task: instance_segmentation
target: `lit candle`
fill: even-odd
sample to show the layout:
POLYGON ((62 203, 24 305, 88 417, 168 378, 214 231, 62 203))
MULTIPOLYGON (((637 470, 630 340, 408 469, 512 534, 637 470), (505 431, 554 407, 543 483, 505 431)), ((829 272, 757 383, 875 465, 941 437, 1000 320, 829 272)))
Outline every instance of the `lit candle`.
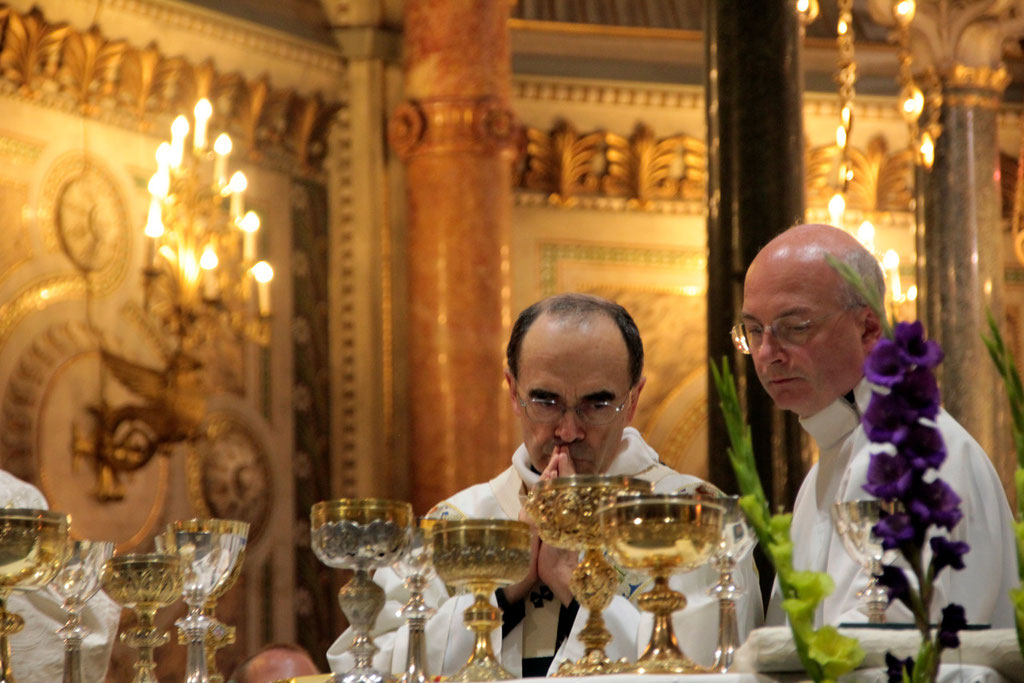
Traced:
POLYGON ((200 259, 200 266, 203 272, 203 279, 204 297, 207 299, 216 299, 219 294, 219 285, 216 270, 219 260, 212 246, 207 245, 200 259))
POLYGON ((161 205, 159 199, 154 195, 151 200, 144 233, 146 237, 146 248, 145 261, 146 267, 155 266, 157 248, 157 244, 164 231, 161 213, 161 205))
MULTIPOLYGON (((170 143, 163 142, 157 147, 156 154, 156 159, 158 166, 157 175, 161 177, 162 186, 169 188, 170 176, 170 167, 173 154, 170 143)), ((166 196, 166 189, 163 196, 166 196)))
POLYGON ((261 261, 253 265, 251 270, 257 283, 258 305, 259 314, 266 317, 270 312, 270 297, 269 284, 273 277, 273 270, 269 263, 265 261, 261 261))
POLYGON ((182 165, 184 157, 184 149, 185 139, 189 130, 189 123, 185 116, 179 115, 173 122, 171 128, 172 135, 171 146, 172 153, 170 162, 171 168, 176 169, 182 165))
POLYGON ((195 129, 193 143, 194 150, 198 153, 203 152, 206 146, 207 140, 207 128, 209 120, 212 115, 212 106, 207 98, 202 98, 197 103, 194 109, 195 125, 195 129))
POLYGON ((231 177, 228 187, 231 192, 230 211, 230 215, 233 220, 239 219, 244 211, 244 205, 243 194, 247 186, 247 181, 244 174, 240 171, 236 171, 231 177))
POLYGON ((255 259, 256 251, 256 234, 260 226, 260 221, 258 215, 252 211, 248 211, 238 222, 239 227, 243 233, 243 262, 250 263, 255 259))
POLYGON ((214 141, 215 160, 214 165, 214 179, 218 190, 224 187, 227 183, 227 159, 232 149, 232 142, 227 134, 222 133, 214 141))

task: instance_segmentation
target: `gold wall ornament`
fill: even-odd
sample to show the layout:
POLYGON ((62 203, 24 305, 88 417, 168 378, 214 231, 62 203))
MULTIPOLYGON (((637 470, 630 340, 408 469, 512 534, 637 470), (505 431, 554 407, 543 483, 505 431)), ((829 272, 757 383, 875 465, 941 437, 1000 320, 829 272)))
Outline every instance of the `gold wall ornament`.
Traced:
MULTIPOLYGON (((877 136, 869 141, 867 151, 850 145, 848 152, 849 166, 851 173, 846 192, 846 207, 869 212, 912 211, 913 191, 913 152, 905 148, 889 154, 883 137, 877 136)), ((835 144, 806 148, 805 156, 807 199, 808 206, 826 207, 835 191, 833 180, 836 176, 837 162, 837 152, 835 144)))
POLYGON ((947 87, 960 88, 975 88, 994 91, 998 96, 1002 93, 1012 80, 1005 66, 992 67, 988 66, 973 67, 957 63, 948 72, 945 80, 947 87))
POLYGON ((519 129, 513 113, 498 97, 487 96, 478 98, 465 97, 433 98, 405 101, 397 107, 388 124, 389 142, 403 160, 415 155, 463 152, 490 154, 498 149, 513 154, 519 129))
POLYGON ((319 173, 326 154, 327 131, 342 103, 324 100, 319 94, 303 95, 291 89, 274 88, 266 75, 249 80, 236 73, 219 73, 209 60, 196 65, 181 56, 167 57, 154 43, 142 48, 121 40, 110 40, 95 26, 86 31, 49 22, 38 8, 23 13, 0 3, 0 77, 16 86, 22 97, 35 98, 44 93, 70 99, 85 116, 103 116, 111 121, 148 130, 168 112, 191 106, 197 98, 210 98, 220 113, 218 120, 226 128, 240 132, 245 152, 257 161, 271 153, 276 162, 294 165, 301 174, 319 173), (285 103, 276 109, 267 105, 276 102, 285 103), (129 118, 123 115, 125 109, 133 115, 129 118))
POLYGON ((678 135, 656 140, 653 130, 641 122, 628 140, 613 133, 605 133, 607 172, 601 180, 602 189, 609 195, 624 195, 630 197, 629 206, 646 209, 650 207, 654 199, 665 199, 674 197, 679 193, 682 184, 676 169, 686 136, 678 135))
POLYGON ((522 181, 524 186, 530 189, 547 192, 550 203, 567 207, 574 205, 578 194, 592 194, 599 188, 595 164, 599 157, 604 134, 599 131, 581 136, 571 122, 562 120, 549 134, 531 127, 526 129, 527 149, 526 169, 522 181))

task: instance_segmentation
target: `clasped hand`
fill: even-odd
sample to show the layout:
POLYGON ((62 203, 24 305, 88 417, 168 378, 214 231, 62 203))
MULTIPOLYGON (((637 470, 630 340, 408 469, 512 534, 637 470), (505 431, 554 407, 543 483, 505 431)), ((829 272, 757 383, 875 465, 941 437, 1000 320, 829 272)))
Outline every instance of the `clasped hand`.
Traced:
MULTIPOLYGON (((578 552, 554 547, 543 542, 539 537, 535 522, 523 509, 518 518, 531 526, 531 560, 529 573, 523 581, 505 588, 504 593, 507 600, 514 602, 521 600, 540 583, 549 587, 557 599, 564 605, 568 605, 573 598, 569 585, 570 578, 579 561, 578 552)), ((563 476, 576 474, 567 446, 558 446, 554 450, 547 466, 541 475, 541 480, 548 480, 563 476)))

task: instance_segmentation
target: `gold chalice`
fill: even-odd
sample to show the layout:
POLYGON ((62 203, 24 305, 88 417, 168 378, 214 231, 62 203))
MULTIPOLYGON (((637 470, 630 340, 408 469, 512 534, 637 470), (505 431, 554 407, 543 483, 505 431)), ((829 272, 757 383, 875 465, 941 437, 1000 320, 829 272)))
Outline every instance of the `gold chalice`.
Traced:
POLYGON ((621 499, 598 513, 612 556, 624 567, 649 571, 655 583, 650 591, 639 596, 637 600, 641 608, 652 613, 655 619, 650 641, 644 652, 629 672, 643 674, 695 673, 709 671, 694 663, 680 649, 672 627, 671 615, 686 606, 686 596, 668 587, 669 574, 676 571, 690 571, 704 564, 718 546, 722 528, 722 509, 714 504, 682 496, 653 495, 621 499))
MULTIPOLYGON (((235 642, 235 627, 223 623, 214 616, 217 601, 234 586, 242 570, 245 549, 243 544, 232 570, 222 583, 216 586, 204 603, 202 614, 209 618, 211 625, 205 636, 204 649, 209 683, 224 683, 224 678, 216 667, 216 654, 218 650, 235 642)), ((219 534, 233 534, 247 540, 249 524, 238 520, 214 519, 190 519, 174 521, 167 525, 166 534, 173 536, 177 531, 198 532, 209 532, 219 534)), ((167 550, 167 539, 163 536, 157 536, 155 540, 158 551, 163 552, 167 550)), ((179 644, 188 646, 188 641, 184 633, 179 630, 178 639, 179 644)))
POLYGON ((473 652, 466 664, 447 680, 459 682, 507 680, 515 677, 498 663, 490 643, 489 633, 501 623, 499 610, 490 604, 489 598, 496 589, 523 580, 529 571, 530 561, 530 530, 527 524, 517 521, 493 519, 440 520, 432 529, 433 555, 434 567, 439 577, 451 586, 467 588, 475 597, 475 602, 464 611, 464 620, 468 628, 476 634, 473 652))
POLYGON ((831 509, 832 521, 844 547, 853 559, 868 573, 868 585, 857 595, 865 605, 869 623, 885 623, 885 612, 889 603, 887 590, 877 582, 883 565, 892 563, 897 557, 897 551, 883 549, 881 540, 874 532, 875 525, 880 521, 883 511, 892 514, 896 512, 896 503, 872 499, 865 499, 834 503, 831 509))
POLYGON ((12 672, 9 636, 19 632, 24 626, 23 617, 7 611, 6 604, 13 590, 30 591, 44 587, 57 573, 66 560, 70 551, 68 532, 71 518, 66 514, 44 510, 21 508, 0 509, 0 683, 14 683, 15 679, 12 672))
POLYGON ((372 657, 378 650, 369 634, 385 601, 384 591, 370 577, 369 571, 391 565, 405 553, 411 535, 414 518, 411 505, 405 502, 375 499, 340 499, 316 503, 311 510, 311 533, 313 550, 318 559, 329 567, 355 569, 354 577, 339 591, 339 602, 355 633, 351 650, 356 664, 349 673, 335 679, 344 683, 381 683, 395 680, 390 674, 372 669, 372 657))
POLYGON ((612 638, 604 623, 602 612, 610 603, 619 583, 619 574, 605 559, 603 549, 607 543, 597 517, 598 510, 615 502, 616 496, 624 492, 651 493, 653 484, 642 479, 620 476, 592 475, 576 475, 539 481, 526 500, 525 509, 537 525, 541 539, 552 546, 585 552, 570 581, 570 588, 579 603, 589 611, 588 622, 578 636, 585 649, 585 655, 575 663, 563 661, 556 672, 561 676, 577 676, 618 672, 629 666, 625 659, 615 663, 606 656, 605 648, 612 638))
POLYGON ((138 658, 134 666, 136 673, 132 683, 158 683, 155 673, 154 649, 168 642, 169 637, 166 632, 159 632, 154 623, 156 611, 175 602, 181 597, 183 579, 180 561, 176 555, 156 553, 142 554, 128 554, 114 557, 107 561, 102 572, 101 582, 104 589, 110 597, 121 605, 134 611, 136 616, 136 625, 120 634, 121 640, 138 651, 138 658))

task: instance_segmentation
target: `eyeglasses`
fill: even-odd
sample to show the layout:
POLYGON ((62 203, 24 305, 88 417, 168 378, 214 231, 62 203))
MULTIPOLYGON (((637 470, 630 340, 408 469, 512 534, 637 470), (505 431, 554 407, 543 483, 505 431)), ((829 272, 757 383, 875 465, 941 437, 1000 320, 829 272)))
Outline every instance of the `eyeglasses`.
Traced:
POLYGON ((763 325, 755 323, 741 323, 734 326, 731 330, 731 335, 735 348, 745 354, 751 354, 759 350, 763 343, 766 332, 771 332, 772 336, 781 344, 793 346, 800 346, 809 342, 816 332, 822 322, 849 309, 843 309, 809 319, 801 318, 794 316, 786 316, 778 318, 768 325, 763 325))
MULTIPOLYGON (((535 422, 543 424, 551 424, 559 422, 569 408, 562 400, 534 397, 525 400, 517 396, 517 400, 528 418, 535 422)), ((572 408, 582 423, 592 426, 601 426, 609 423, 623 410, 631 395, 631 390, 617 407, 608 401, 583 401, 572 408)))

